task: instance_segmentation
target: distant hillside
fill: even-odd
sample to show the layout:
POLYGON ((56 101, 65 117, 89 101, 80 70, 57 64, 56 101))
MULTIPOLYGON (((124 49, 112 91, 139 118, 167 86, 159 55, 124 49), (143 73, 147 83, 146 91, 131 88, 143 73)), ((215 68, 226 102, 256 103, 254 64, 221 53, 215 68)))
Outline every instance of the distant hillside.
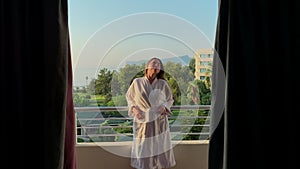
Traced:
MULTIPOLYGON (((168 61, 177 63, 181 63, 183 65, 188 65, 191 59, 188 55, 183 55, 185 56, 181 56, 169 58, 163 58, 162 61, 164 63, 168 62, 168 61)), ((147 62, 149 60, 140 60, 136 61, 128 61, 125 63, 129 64, 133 64, 140 65, 147 62)))
POLYGON ((163 62, 168 62, 168 61, 177 63, 178 62, 182 64, 183 65, 188 65, 191 59, 188 55, 184 55, 184 56, 173 57, 173 58, 162 59, 163 62))

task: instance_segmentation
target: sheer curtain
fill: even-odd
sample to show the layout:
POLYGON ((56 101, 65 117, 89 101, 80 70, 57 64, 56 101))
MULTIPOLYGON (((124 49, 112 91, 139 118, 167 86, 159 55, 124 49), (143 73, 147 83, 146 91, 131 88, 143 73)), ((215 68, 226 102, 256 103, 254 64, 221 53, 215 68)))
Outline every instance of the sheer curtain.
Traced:
POLYGON ((15 168, 76 169, 74 114, 72 95, 72 72, 70 46, 68 24, 68 0, 36 0, 30 1, 4 0, 0 2, 0 50, 1 54, 0 65, 0 88, 1 92, 0 96, 1 100, 0 104, 2 121, 1 122, 2 159, 1 168, 15 168))
POLYGON ((297 153, 295 149, 296 145, 296 114, 297 110, 295 98, 299 97, 298 82, 296 82, 298 62, 295 60, 299 55, 297 51, 299 42, 299 27, 296 23, 299 10, 299 3, 294 1, 283 1, 277 2, 269 0, 265 1, 251 0, 242 1, 236 0, 219 0, 219 14, 215 46, 220 62, 214 63, 213 70, 213 94, 211 128, 211 133, 209 148, 209 169, 265 169, 274 166, 281 168, 291 168, 298 165, 295 157, 291 153, 297 153), (224 82, 220 82, 220 68, 224 68, 226 77, 224 82), (225 108, 221 111, 215 110, 221 105, 225 108), (224 93, 218 93, 220 88, 224 89, 224 93))

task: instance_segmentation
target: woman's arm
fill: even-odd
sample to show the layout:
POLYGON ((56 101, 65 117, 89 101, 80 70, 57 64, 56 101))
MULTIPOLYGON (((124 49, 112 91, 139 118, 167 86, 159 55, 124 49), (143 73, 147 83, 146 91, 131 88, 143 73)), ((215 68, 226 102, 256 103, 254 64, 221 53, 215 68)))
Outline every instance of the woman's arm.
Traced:
POLYGON ((134 99, 134 88, 135 80, 134 80, 129 87, 126 93, 126 95, 125 95, 128 107, 128 116, 130 117, 134 117, 133 110, 132 111, 133 107, 137 106, 136 105, 134 99))

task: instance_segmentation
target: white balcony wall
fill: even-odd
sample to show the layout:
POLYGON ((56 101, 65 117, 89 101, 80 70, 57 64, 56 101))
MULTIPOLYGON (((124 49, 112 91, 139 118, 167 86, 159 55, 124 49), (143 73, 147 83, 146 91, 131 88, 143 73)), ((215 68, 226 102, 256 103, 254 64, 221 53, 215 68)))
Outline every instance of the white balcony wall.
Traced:
MULTIPOLYGON (((130 166, 130 158, 127 157, 130 156, 130 150, 131 142, 105 142, 101 143, 80 143, 76 145, 77 161, 78 169, 133 169, 130 166), (113 150, 113 153, 107 150, 113 150), (120 155, 116 154, 122 154, 120 155)), ((196 141, 183 141, 175 143, 174 151, 177 164, 172 169, 208 169, 208 141, 202 140, 198 140, 196 141)))

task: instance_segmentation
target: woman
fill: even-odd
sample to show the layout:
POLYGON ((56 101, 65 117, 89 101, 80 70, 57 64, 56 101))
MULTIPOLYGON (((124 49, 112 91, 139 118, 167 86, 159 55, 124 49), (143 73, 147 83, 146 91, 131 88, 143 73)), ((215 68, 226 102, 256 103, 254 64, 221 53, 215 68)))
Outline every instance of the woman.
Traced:
POLYGON ((168 115, 172 115, 170 109, 174 101, 171 90, 167 82, 164 78, 164 69, 161 60, 157 58, 151 58, 145 66, 145 73, 144 77, 137 78, 133 80, 126 94, 127 101, 129 110, 128 115, 134 118, 133 131, 133 143, 131 155, 131 166, 138 169, 157 169, 173 167, 176 164, 172 148, 170 132, 168 120, 168 115))

